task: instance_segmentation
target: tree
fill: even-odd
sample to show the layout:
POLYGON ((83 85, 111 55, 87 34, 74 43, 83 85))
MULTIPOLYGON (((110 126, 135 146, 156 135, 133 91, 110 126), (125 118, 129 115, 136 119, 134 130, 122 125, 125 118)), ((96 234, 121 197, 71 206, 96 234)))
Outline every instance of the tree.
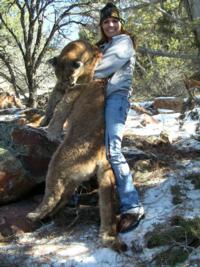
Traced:
POLYGON ((28 90, 28 106, 34 106, 35 104, 37 87, 37 76, 39 68, 45 55, 48 50, 53 39, 57 33, 66 37, 67 32, 69 32, 69 26, 73 23, 85 25, 91 11, 91 1, 75 1, 39 0, 3 0, 3 5, 0 11, 0 25, 4 32, 3 36, 1 36, 1 39, 6 36, 6 40, 0 47, 0 60, 4 67, 4 71, 1 71, 0 74, 3 78, 13 85, 16 94, 22 93, 24 90, 20 84, 20 80, 24 80, 28 90), (20 68, 14 63, 13 54, 19 56, 18 65, 20 60, 22 61, 22 65, 20 68), (84 12, 81 11, 80 7, 85 7, 84 12))
POLYGON ((199 53, 200 55, 200 0, 183 0, 183 2, 184 4, 189 18, 192 23, 192 30, 194 33, 199 53))
MULTIPOLYGON (((200 57, 198 54, 198 45, 197 40, 194 35, 194 30, 196 30, 198 25, 198 18, 191 22, 185 9, 184 0, 151 0, 147 1, 141 0, 136 1, 126 0, 121 0, 117 1, 112 1, 119 7, 125 21, 125 26, 127 30, 135 36, 138 42, 136 68, 134 83, 134 87, 137 87, 137 93, 142 94, 146 93, 149 95, 169 95, 173 94, 180 95, 185 92, 182 79, 184 73, 190 74, 193 70, 197 70, 195 62, 199 61, 200 57)), ((89 40, 95 43, 97 36, 97 24, 92 21, 84 27, 81 27, 80 36, 89 40)), ((196 9, 196 19, 200 14, 199 10, 200 6, 198 4, 199 0, 188 0, 194 9, 194 5, 198 5, 196 9)))
MULTIPOLYGON (((0 11, 0 25, 1 29, 0 38, 0 76, 11 84, 16 94, 24 94, 28 90, 28 105, 33 106, 36 99, 36 95, 39 84, 39 77, 45 56, 50 51, 55 52, 59 44, 64 40, 69 39, 69 31, 73 29, 72 25, 78 25, 79 37, 91 40, 94 44, 99 37, 98 34, 98 27, 99 17, 97 12, 107 2, 106 0, 94 1, 80 0, 82 1, 68 0, 2 0, 0 11)), ((194 59, 198 59, 198 55, 200 50, 200 29, 199 25, 200 7, 200 0, 148 0, 150 1, 139 0, 134 2, 130 0, 115 0, 114 3, 120 8, 126 23, 126 28, 132 33, 136 35, 139 42, 136 75, 139 86, 144 84, 147 88, 159 90, 159 94, 163 93, 163 87, 167 90, 171 85, 171 81, 180 76, 184 69, 189 71, 189 63, 193 64, 194 59)))
MULTIPOLYGON (((125 7, 121 5, 126 19, 126 26, 130 32, 136 35, 138 41, 136 75, 135 84, 137 88, 137 92, 144 93, 155 96, 176 94, 179 95, 184 92, 184 88, 182 78, 183 73, 191 74, 192 68, 197 70, 197 66, 193 63, 200 59, 198 55, 198 45, 196 40, 194 37, 194 22, 191 23, 186 12, 183 3, 184 0, 180 0, 148 1, 139 0, 135 3, 126 0, 126 5, 125 7)), ((192 1, 188 1, 193 4, 193 9, 196 2, 197 5, 197 0, 192 1)), ((199 25, 197 18, 195 21, 195 26, 199 25)))

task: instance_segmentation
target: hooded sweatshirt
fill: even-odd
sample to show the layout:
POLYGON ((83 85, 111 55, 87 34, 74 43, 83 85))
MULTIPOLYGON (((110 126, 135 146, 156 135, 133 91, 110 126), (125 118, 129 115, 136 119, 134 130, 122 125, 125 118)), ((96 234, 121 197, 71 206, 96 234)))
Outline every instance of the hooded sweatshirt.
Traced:
POLYGON ((103 54, 103 58, 96 67, 94 75, 94 79, 108 78, 108 81, 106 91, 106 97, 114 93, 129 97, 131 95, 132 87, 133 72, 135 63, 135 52, 131 38, 125 34, 121 34, 116 36, 112 37, 111 41, 104 44, 99 48, 103 54))

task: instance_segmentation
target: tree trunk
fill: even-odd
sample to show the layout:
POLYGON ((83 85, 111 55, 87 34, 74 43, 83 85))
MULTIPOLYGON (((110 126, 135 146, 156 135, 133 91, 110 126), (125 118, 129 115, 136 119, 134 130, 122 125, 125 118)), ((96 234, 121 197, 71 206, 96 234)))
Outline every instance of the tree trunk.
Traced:
POLYGON ((30 92, 29 90, 29 96, 27 106, 32 108, 36 108, 37 104, 36 97, 36 93, 34 92, 30 92))
POLYGON ((186 9, 186 10, 191 21, 194 23, 193 30, 196 39, 197 47, 198 45, 199 55, 200 53, 200 0, 186 0, 184 1, 186 9))
POLYGON ((34 74, 30 73, 32 72, 30 70, 27 74, 28 82, 28 88, 29 94, 27 106, 33 108, 35 108, 37 104, 37 100, 36 102, 37 97, 36 82, 35 84, 34 74))

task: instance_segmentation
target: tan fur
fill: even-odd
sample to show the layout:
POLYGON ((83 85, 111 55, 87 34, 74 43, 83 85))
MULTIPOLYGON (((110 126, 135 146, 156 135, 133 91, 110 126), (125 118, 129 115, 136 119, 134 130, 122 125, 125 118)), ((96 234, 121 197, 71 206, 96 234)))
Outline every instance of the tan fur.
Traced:
MULTIPOLYGON (((101 219, 100 235, 103 245, 109 246, 119 251, 125 250, 125 244, 118 239, 116 229, 116 220, 114 204, 114 176, 111 168, 106 158, 104 142, 104 98, 105 82, 101 81, 92 81, 86 84, 79 85, 69 88, 61 102, 57 108, 57 118, 59 118, 59 124, 63 126, 63 122, 68 118, 69 125, 67 133, 64 140, 54 154, 50 162, 46 179, 46 185, 45 194, 42 202, 36 210, 28 214, 28 218, 34 221, 41 219, 63 208, 70 198, 76 187, 80 185, 83 181, 89 180, 93 175, 97 174, 99 186, 100 215, 101 219)), ((88 76, 91 76, 96 63, 98 59, 98 55, 92 59, 88 76)))
POLYGON ((26 114, 24 114, 24 117, 19 118, 18 123, 18 124, 22 126, 23 125, 27 125, 35 128, 39 127, 42 120, 43 120, 43 116, 39 114, 34 114, 30 117, 31 116, 26 116, 26 114))
POLYGON ((40 126, 48 126, 49 122, 53 115, 55 109, 57 105, 61 100, 66 92, 67 92, 69 87, 74 85, 77 83, 87 83, 92 79, 94 68, 92 64, 94 58, 96 58, 99 54, 97 48, 95 48, 88 43, 84 41, 79 41, 79 40, 70 43, 64 47, 59 56, 49 60, 49 63, 52 64, 55 69, 55 73, 57 78, 57 82, 50 96, 47 107, 44 119, 42 121, 40 126), (80 63, 81 65, 78 67, 75 65, 80 63))
POLYGON ((21 102, 20 99, 17 98, 13 95, 7 92, 1 92, 0 95, 0 109, 15 108, 13 107, 18 108, 24 108, 24 107, 21 102))

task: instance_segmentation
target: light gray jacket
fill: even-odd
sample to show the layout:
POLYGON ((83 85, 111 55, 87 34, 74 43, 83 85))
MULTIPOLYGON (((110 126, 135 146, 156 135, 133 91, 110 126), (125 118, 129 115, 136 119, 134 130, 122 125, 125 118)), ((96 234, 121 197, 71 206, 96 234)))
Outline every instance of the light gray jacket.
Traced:
POLYGON ((107 90, 106 93, 108 97, 111 93, 115 93, 123 95, 130 96, 132 89, 132 85, 133 73, 135 62, 135 52, 131 38, 125 34, 119 34, 121 35, 114 36, 110 42, 103 44, 100 48, 103 54, 103 58, 97 66, 94 75, 94 79, 108 78, 107 90))

